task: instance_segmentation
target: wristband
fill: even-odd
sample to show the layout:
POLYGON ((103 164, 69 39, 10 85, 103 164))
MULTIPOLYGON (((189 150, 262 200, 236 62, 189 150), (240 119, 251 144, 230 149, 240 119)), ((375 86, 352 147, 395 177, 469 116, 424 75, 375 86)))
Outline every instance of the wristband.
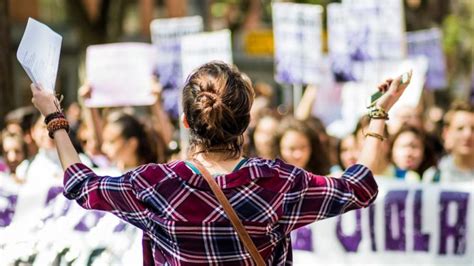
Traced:
POLYGON ((63 129, 67 131, 69 134, 69 125, 68 121, 64 118, 56 118, 52 120, 47 124, 48 134, 51 139, 54 139, 54 132, 56 132, 58 130, 63 129))
POLYGON ((65 117, 63 113, 58 111, 56 112, 54 112, 47 115, 44 120, 45 124, 47 125, 54 119, 62 118, 65 119, 65 117))
POLYGON ((368 137, 366 136, 374 137, 382 141, 384 141, 385 137, 377 133, 373 132, 367 132, 363 134, 365 135, 363 136, 368 137))

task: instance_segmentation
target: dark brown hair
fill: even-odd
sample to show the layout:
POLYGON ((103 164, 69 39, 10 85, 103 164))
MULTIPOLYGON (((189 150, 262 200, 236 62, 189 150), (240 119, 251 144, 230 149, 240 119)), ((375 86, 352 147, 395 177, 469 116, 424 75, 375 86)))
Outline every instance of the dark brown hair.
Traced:
POLYGON ((136 152, 138 158, 142 164, 147 163, 162 163, 166 162, 166 146, 161 136, 155 132, 152 128, 141 122, 139 119, 132 115, 124 113, 120 113, 118 117, 110 121, 110 122, 118 125, 121 129, 121 136, 126 140, 133 138, 136 138, 138 142, 138 146, 136 152))
POLYGON ((329 174, 331 166, 327 149, 321 142, 317 133, 312 130, 304 121, 300 121, 292 117, 287 117, 283 119, 276 133, 274 140, 274 145, 273 145, 276 149, 275 154, 281 158, 280 148, 280 144, 281 140, 285 134, 290 131, 295 131, 300 133, 306 136, 310 143, 311 149, 310 157, 308 162, 304 169, 312 173, 317 174, 324 175, 329 174))
POLYGON ((254 98, 254 91, 249 78, 234 67, 228 65, 222 62, 214 61, 203 65, 190 75, 183 89, 183 109, 190 127, 190 150, 191 154, 214 152, 222 153, 226 159, 239 157, 242 153, 243 135, 250 121, 250 111, 254 98))
POLYGON ((402 134, 408 132, 412 133, 420 140, 423 145, 423 158, 420 164, 417 169, 413 169, 421 176, 422 176, 425 170, 432 166, 435 166, 437 161, 433 146, 429 139, 424 131, 416 127, 404 124, 399 131, 394 134, 391 138, 390 145, 391 145, 390 150, 390 158, 392 158, 393 146, 397 138, 402 134))

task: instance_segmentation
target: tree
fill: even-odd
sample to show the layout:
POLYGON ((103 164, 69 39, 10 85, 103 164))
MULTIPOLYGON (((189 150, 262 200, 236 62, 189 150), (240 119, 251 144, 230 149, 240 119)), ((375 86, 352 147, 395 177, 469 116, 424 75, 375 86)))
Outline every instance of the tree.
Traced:
POLYGON ((10 51, 11 41, 9 27, 9 23, 8 0, 0 0, 0 126, 3 125, 4 121, 5 114, 13 107, 13 95, 12 91, 13 85, 12 80, 12 69, 10 51))

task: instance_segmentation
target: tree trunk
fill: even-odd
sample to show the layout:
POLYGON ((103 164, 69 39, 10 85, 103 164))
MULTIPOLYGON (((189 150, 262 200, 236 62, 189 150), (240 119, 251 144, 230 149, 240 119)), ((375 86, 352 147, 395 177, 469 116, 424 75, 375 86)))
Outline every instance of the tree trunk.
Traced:
POLYGON ((0 0, 0 128, 4 127, 3 126, 5 114, 13 108, 13 85, 11 58, 11 41, 9 28, 10 26, 9 21, 8 4, 9 0, 0 0))

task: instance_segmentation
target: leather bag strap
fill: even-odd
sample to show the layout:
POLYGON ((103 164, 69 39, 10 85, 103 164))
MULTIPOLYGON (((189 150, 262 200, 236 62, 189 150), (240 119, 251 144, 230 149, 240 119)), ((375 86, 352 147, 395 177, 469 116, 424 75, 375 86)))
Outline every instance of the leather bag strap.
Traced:
POLYGON ((261 255, 249 235, 235 211, 221 189, 209 172, 199 161, 193 159, 192 162, 197 168, 206 180, 217 199, 220 203, 231 222, 234 228, 238 234, 240 239, 256 264, 256 265, 261 266, 266 265, 261 255))

